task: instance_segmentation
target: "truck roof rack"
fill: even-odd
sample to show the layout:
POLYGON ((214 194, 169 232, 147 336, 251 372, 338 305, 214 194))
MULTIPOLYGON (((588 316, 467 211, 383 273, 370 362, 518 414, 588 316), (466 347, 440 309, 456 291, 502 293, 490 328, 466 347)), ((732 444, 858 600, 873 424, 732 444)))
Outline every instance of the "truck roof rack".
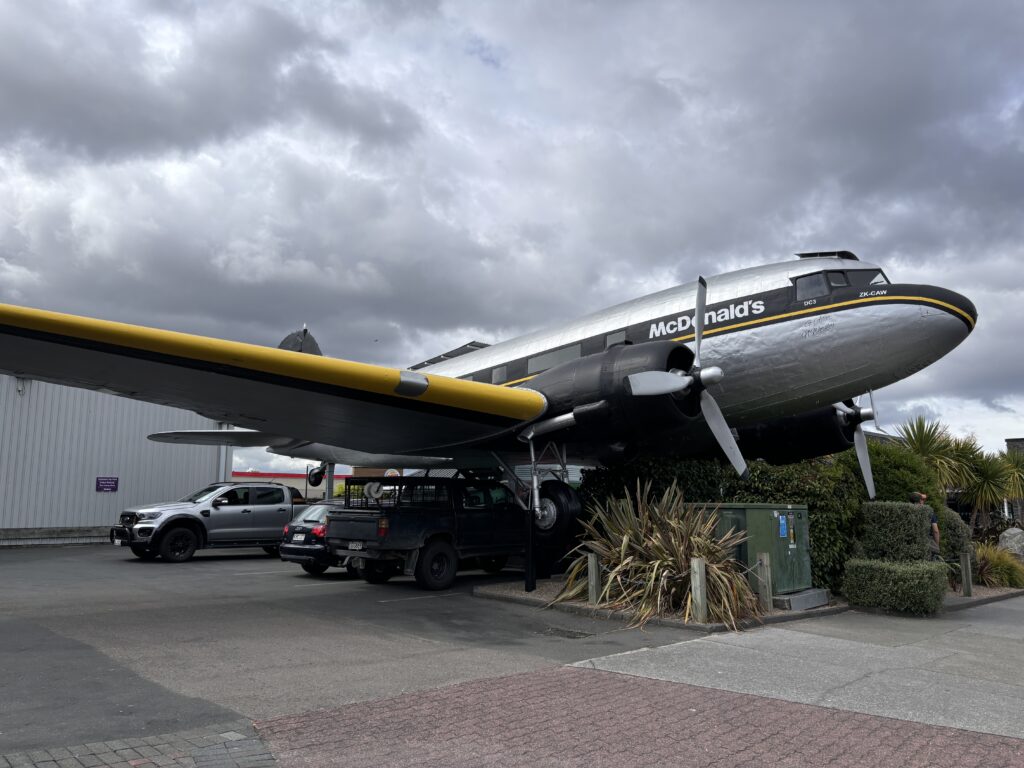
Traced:
POLYGON ((807 252, 795 253, 800 258, 836 258, 850 260, 855 260, 859 261, 858 257, 850 251, 843 250, 841 251, 807 252))

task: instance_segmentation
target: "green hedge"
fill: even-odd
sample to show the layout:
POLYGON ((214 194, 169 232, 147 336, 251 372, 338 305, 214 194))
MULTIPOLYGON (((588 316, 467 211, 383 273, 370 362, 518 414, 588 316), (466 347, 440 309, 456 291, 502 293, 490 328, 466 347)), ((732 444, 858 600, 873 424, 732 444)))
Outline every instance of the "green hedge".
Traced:
POLYGON ((947 590, 947 569, 943 563, 922 561, 918 562, 891 562, 876 560, 852 559, 846 563, 843 591, 850 604, 916 614, 932 614, 939 610, 947 590))
POLYGON ((970 527, 963 520, 957 512, 947 507, 940 507, 937 512, 939 520, 941 556, 945 560, 957 563, 962 552, 970 552, 974 561, 970 527))
POLYGON ((896 502, 868 502, 862 505, 863 529, 856 552, 858 558, 901 562, 930 559, 930 532, 932 509, 924 505, 896 502))

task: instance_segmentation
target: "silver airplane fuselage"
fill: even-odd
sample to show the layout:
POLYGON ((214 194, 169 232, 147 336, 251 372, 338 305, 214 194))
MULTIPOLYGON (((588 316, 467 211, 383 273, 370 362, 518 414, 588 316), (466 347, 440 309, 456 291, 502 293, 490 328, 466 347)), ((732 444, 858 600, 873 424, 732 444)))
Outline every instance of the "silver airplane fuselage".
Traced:
MULTIPOLYGON (((889 283, 880 267, 851 257, 814 256, 750 268, 707 278, 707 307, 701 366, 719 366, 725 374, 721 381, 708 387, 731 425, 739 426, 781 416, 796 415, 892 384, 938 360, 964 340, 974 328, 977 315, 973 304, 961 295, 940 287, 889 283)), ((425 367, 421 371, 512 386, 530 386, 530 380, 549 366, 595 353, 614 343, 638 344, 658 340, 692 342, 697 283, 693 282, 629 301, 557 327, 532 333, 425 367)))

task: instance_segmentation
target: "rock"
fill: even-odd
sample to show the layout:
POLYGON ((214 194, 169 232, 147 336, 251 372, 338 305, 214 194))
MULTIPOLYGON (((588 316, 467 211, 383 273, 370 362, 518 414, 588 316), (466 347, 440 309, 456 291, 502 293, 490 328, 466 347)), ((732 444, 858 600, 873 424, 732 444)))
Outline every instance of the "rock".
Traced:
POLYGON ((1014 527, 1006 530, 1000 535, 998 546, 1014 554, 1018 558, 1024 560, 1024 530, 1014 527))

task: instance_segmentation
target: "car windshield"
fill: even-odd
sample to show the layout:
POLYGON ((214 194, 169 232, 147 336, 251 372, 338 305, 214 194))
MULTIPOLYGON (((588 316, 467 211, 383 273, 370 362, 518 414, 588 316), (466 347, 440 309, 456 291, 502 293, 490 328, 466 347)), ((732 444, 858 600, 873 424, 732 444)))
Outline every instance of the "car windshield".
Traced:
POLYGON ((214 495, 224 489, 225 485, 211 485, 180 499, 179 502, 189 502, 191 503, 203 501, 214 495))
POLYGON ((297 515, 294 522, 306 522, 319 523, 325 521, 328 513, 331 511, 332 507, 327 505, 320 504, 311 506, 297 515))

